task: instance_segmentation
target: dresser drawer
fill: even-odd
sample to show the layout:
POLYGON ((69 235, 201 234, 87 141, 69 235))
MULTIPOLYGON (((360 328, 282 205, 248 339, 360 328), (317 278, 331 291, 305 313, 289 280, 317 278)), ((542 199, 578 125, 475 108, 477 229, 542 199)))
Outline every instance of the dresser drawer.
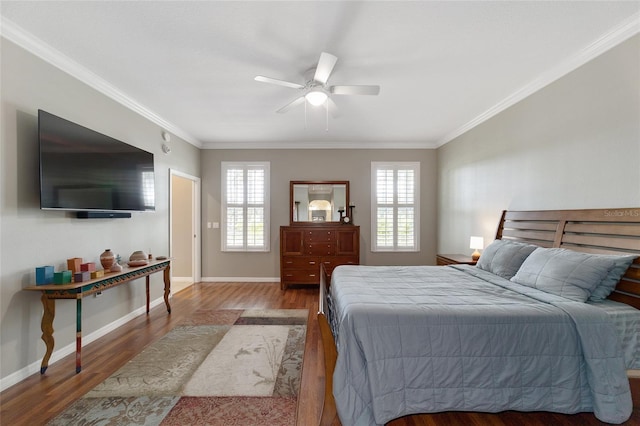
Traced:
POLYGON ((358 265, 359 261, 358 257, 354 256, 336 256, 329 258, 323 258, 322 263, 327 267, 334 268, 339 265, 358 265))
POLYGON ((318 266, 318 270, 311 271, 309 270, 284 270, 281 277, 281 281, 288 283, 296 283, 315 284, 319 283, 319 276, 320 270, 318 266))
POLYGON ((324 258, 322 259, 322 263, 325 267, 325 269, 330 277, 333 271, 337 266, 342 265, 358 265, 359 261, 358 257, 354 256, 334 256, 336 257, 324 258))
POLYGON ((336 247, 335 243, 306 243, 304 249, 304 254, 314 256, 331 256, 335 255, 336 247))
POLYGON ((320 258, 315 257, 303 256, 282 256, 282 269, 319 269, 320 262, 320 258))
POLYGON ((335 241, 335 231, 331 230, 307 230, 304 235, 304 239, 305 243, 324 242, 331 242, 335 241))

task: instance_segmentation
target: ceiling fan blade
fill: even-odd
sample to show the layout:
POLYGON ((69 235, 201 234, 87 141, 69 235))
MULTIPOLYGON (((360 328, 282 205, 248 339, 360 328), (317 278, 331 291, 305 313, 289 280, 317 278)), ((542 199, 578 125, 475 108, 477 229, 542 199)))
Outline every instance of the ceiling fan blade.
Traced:
POLYGON ((297 83, 290 82, 282 80, 267 77, 258 75, 254 79, 257 81, 272 84, 288 87, 296 89, 300 89, 304 88, 304 86, 297 83))
POLYGON ((338 86, 331 86, 330 92, 337 95, 378 95, 380 91, 380 86, 374 85, 342 85, 338 86))
POLYGON ((337 57, 331 54, 324 52, 322 52, 320 56, 314 77, 314 81, 315 81, 324 85, 326 84, 330 76, 337 61, 337 57))
POLYGON ((304 102, 306 97, 302 96, 295 99, 291 102, 276 111, 278 113, 284 113, 288 111, 290 109, 304 102))

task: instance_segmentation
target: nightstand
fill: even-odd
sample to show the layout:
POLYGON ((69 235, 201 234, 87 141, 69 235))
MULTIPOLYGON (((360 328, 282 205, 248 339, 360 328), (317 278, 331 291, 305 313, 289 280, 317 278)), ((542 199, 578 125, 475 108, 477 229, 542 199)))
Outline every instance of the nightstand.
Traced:
POLYGON ((473 260, 470 255, 454 254, 438 254, 436 259, 438 267, 439 266, 449 265, 454 264, 459 264, 476 265, 477 261, 473 260))

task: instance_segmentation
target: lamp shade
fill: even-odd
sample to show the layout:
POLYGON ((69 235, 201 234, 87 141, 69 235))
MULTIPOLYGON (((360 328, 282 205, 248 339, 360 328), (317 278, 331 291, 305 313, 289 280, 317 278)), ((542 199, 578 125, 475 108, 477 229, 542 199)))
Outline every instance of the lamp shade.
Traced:
POLYGON ((318 106, 321 105, 326 101, 328 97, 326 93, 320 90, 312 90, 305 95, 305 97, 310 104, 314 106, 318 106))
POLYGON ((481 254, 478 250, 483 248, 484 243, 483 238, 484 237, 475 236, 471 236, 470 239, 470 248, 475 250, 472 254, 472 260, 476 261, 480 258, 481 254))
POLYGON ((483 237, 475 236, 471 236, 470 239, 470 246, 468 246, 472 249, 483 249, 484 244, 483 237))

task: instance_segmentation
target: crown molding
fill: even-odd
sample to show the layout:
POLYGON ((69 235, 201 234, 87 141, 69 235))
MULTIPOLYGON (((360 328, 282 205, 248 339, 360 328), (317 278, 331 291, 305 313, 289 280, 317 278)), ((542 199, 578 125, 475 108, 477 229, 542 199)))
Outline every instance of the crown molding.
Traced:
POLYGON ((429 149, 434 149, 438 147, 435 143, 431 143, 422 141, 386 141, 382 142, 368 141, 364 142, 346 141, 319 141, 299 142, 295 141, 263 142, 237 142, 207 142, 203 143, 202 149, 220 150, 227 149, 326 149, 429 149))
POLYGON ((0 26, 0 35, 10 41, 14 43, 48 63, 56 67, 101 93, 186 141, 201 149, 203 144, 197 139, 152 111, 88 69, 25 30, 5 17, 1 17, 0 26))
POLYGON ((439 147, 449 142, 536 92, 571 72, 640 32, 640 13, 639 11, 603 35, 574 55, 568 58, 557 66, 543 73, 536 78, 495 105, 454 131, 439 140, 435 145, 439 147))

